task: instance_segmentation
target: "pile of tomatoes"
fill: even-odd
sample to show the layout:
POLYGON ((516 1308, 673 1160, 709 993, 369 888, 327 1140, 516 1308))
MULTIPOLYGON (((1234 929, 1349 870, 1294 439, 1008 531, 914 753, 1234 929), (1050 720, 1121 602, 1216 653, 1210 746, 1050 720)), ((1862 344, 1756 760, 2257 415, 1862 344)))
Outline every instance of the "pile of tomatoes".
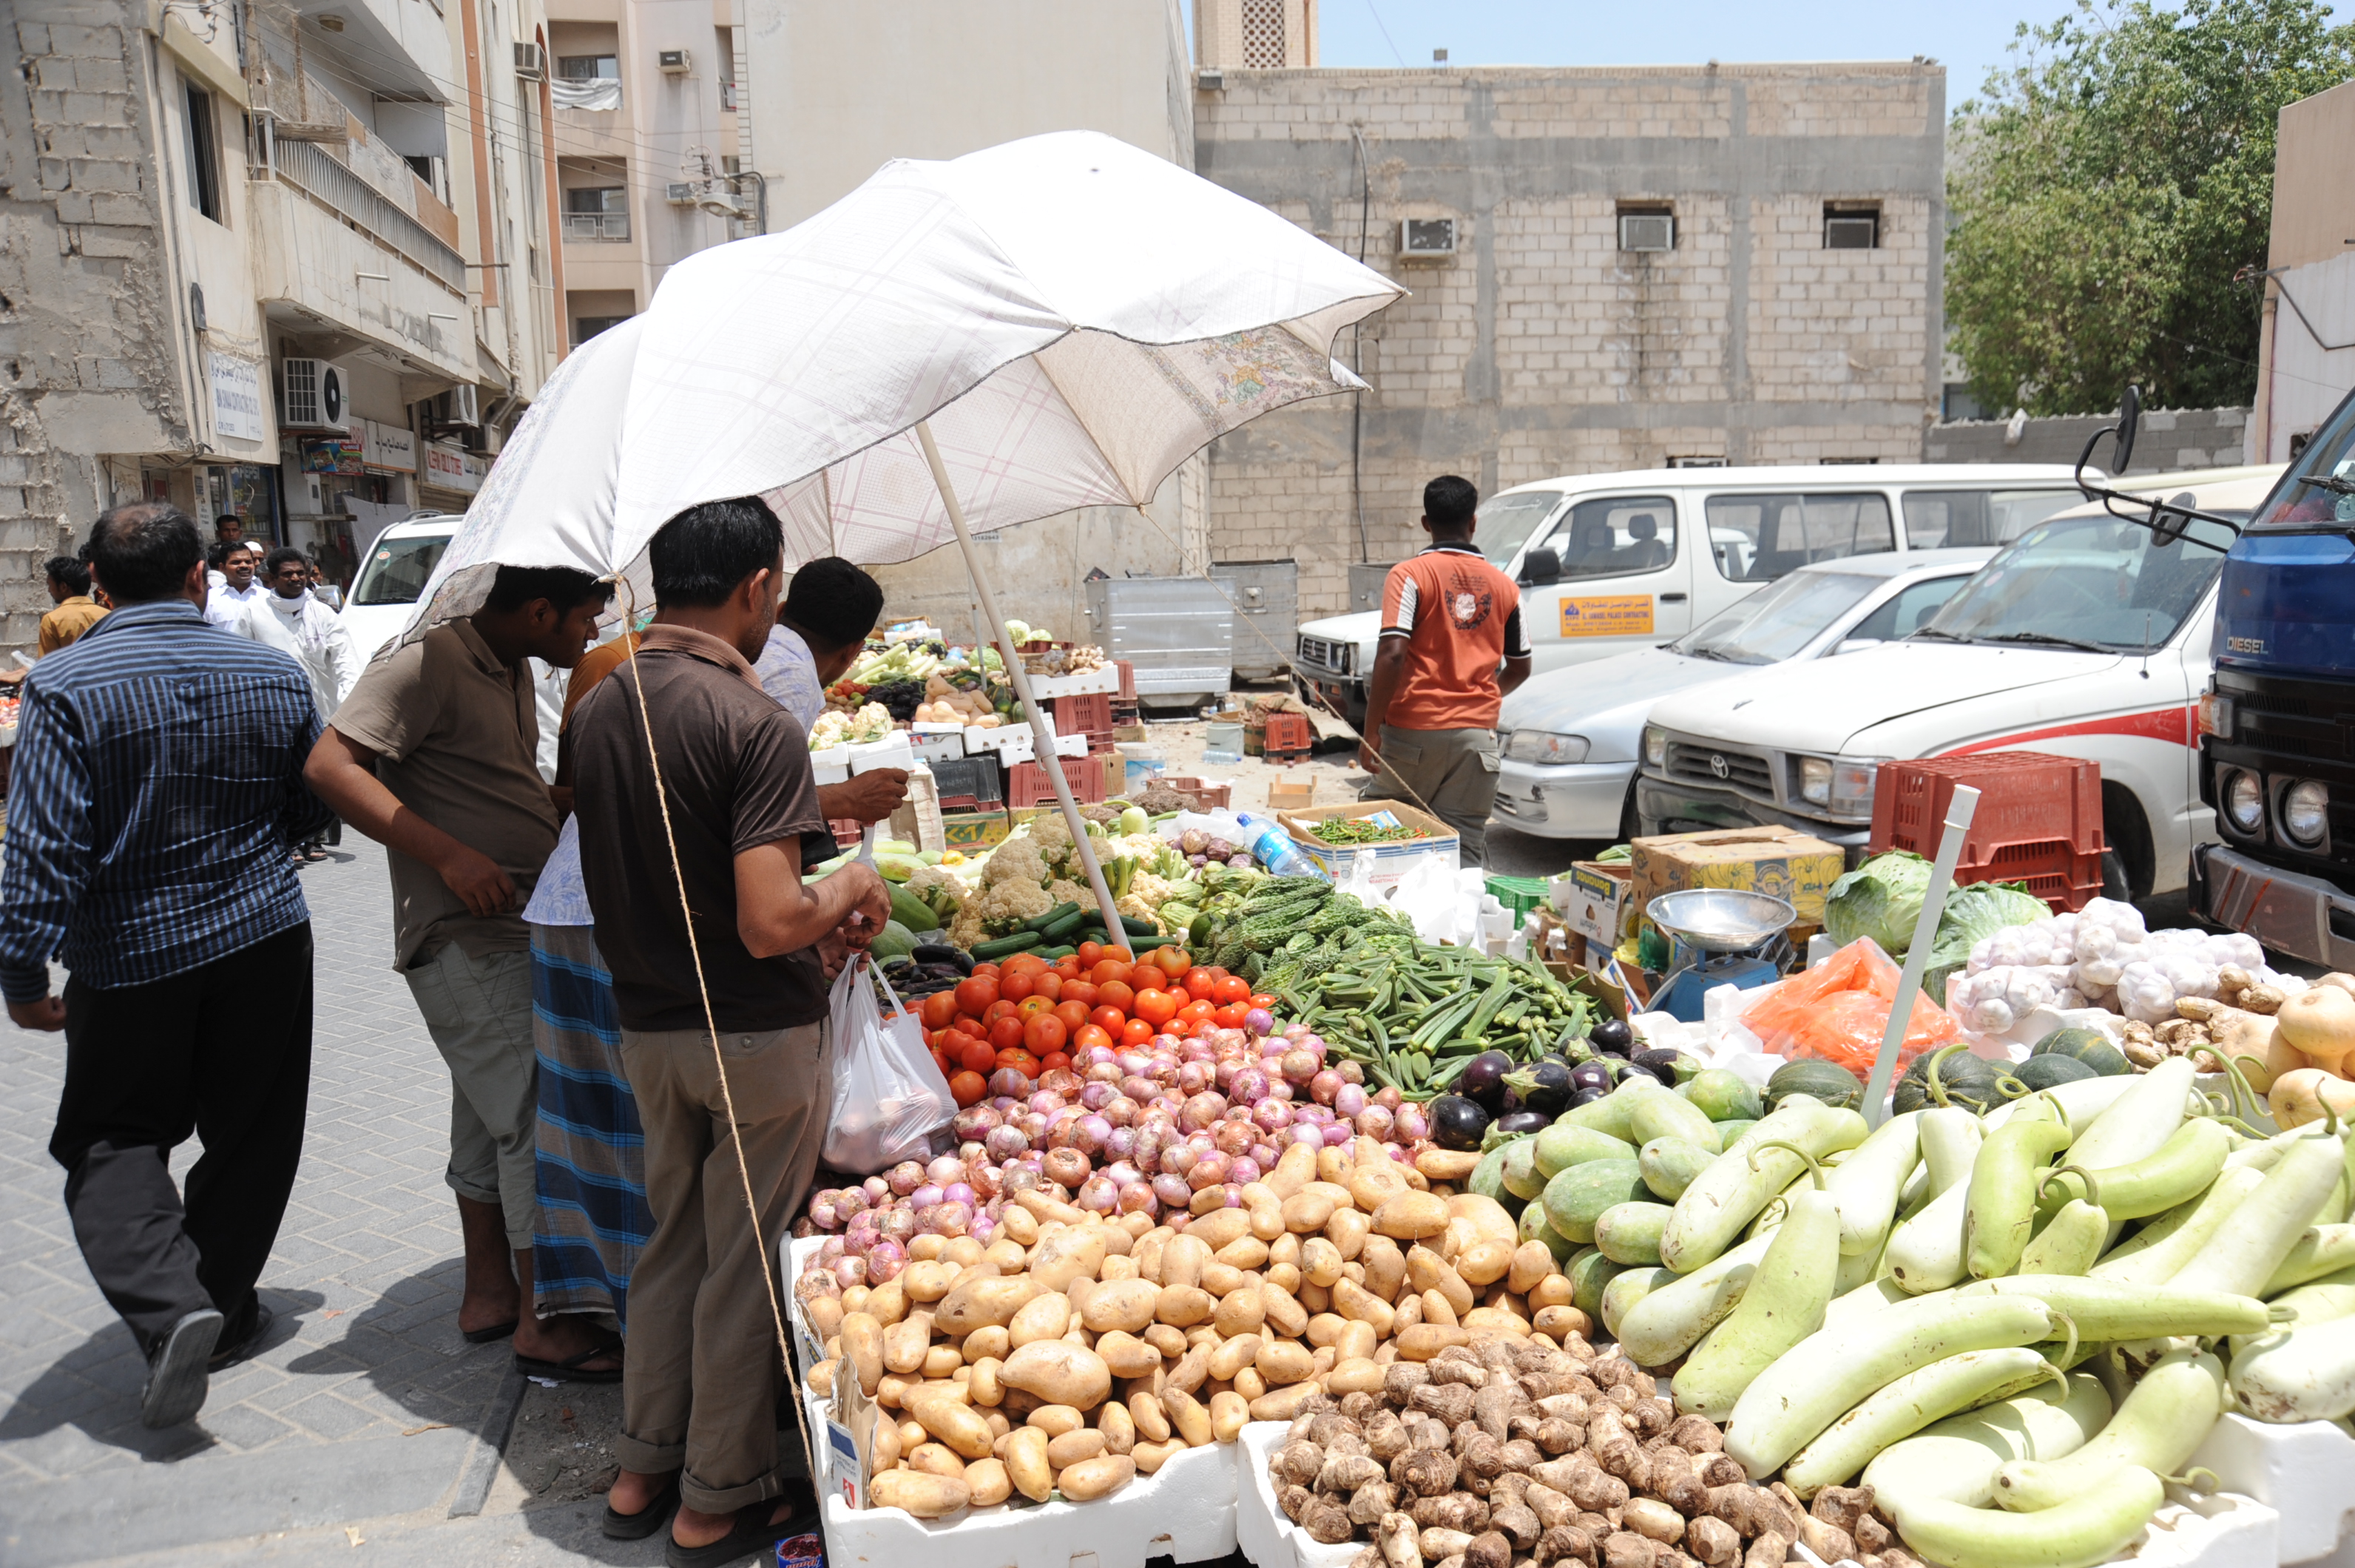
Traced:
POLYGON ((1071 1067, 1075 1058, 1092 1049, 1141 1048, 1158 1035, 1189 1037, 1211 1029, 1241 1028, 1252 1008, 1273 1008, 1274 997, 1253 994, 1248 983, 1220 967, 1198 965, 1185 950, 1167 945, 1136 959, 1127 948, 1087 943, 1054 964, 1028 954, 1017 954, 1000 964, 982 963, 954 988, 934 993, 919 1003, 925 1040, 960 1106, 973 1105, 987 1096, 987 1078, 997 1070, 1013 1068, 1034 1080, 1048 1070, 1071 1067))

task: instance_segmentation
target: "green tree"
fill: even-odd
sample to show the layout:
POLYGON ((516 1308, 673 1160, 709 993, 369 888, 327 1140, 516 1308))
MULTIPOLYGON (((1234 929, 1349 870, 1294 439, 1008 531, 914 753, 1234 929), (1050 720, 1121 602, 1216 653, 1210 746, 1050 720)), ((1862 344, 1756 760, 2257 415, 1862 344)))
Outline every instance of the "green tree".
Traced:
POLYGON ((2114 409, 2126 382, 2141 381, 2148 406, 2245 405, 2254 398, 2260 293, 2235 273, 2266 264, 2277 117, 2282 106, 2355 77, 2355 26, 2336 26, 2319 0, 2189 0, 2172 12, 2143 0, 2105 11, 2081 0, 2079 14, 2041 27, 2019 27, 2010 68, 1990 73, 1981 100, 1965 102, 1953 116, 1945 307, 1953 346, 1971 369, 1973 393, 1985 406, 2057 415, 2114 409))

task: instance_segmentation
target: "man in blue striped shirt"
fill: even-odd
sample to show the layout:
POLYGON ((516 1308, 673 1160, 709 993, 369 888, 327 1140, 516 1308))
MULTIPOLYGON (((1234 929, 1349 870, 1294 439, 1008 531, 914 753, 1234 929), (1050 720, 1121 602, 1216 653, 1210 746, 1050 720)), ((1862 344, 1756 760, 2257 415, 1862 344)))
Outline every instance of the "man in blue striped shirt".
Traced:
POLYGON ((258 1347, 270 1324, 254 1287, 273 1243, 299 1162, 307 1098, 312 1032, 312 933, 289 851, 329 817, 302 781, 302 765, 321 731, 305 671, 286 655, 208 626, 206 566, 196 524, 174 507, 149 503, 117 507, 98 518, 89 549, 93 576, 116 608, 72 645, 41 661, 26 681, 0 878, 0 990, 17 1026, 66 1032, 66 1073, 50 1153, 67 1170, 65 1200, 87 1267, 150 1358, 141 1418, 151 1427, 178 1424, 202 1407, 209 1372, 258 1347), (194 1132, 206 1150, 188 1174, 185 1204, 168 1172, 169 1152, 194 1132), (49 995, 48 963, 57 955, 70 973, 62 998, 49 995))

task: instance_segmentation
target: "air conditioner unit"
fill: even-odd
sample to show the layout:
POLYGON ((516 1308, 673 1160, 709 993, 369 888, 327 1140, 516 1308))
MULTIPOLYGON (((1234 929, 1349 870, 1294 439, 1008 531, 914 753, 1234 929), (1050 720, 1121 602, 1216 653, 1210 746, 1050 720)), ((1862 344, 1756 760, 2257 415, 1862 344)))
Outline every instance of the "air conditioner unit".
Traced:
POLYGON ((503 447, 504 428, 496 423, 485 423, 469 428, 462 443, 464 449, 474 455, 496 457, 503 447))
POLYGON ((682 75, 687 74, 691 69, 690 51, 684 49, 666 49, 658 51, 657 58, 658 69, 665 74, 682 75))
POLYGON ((349 429, 349 417, 342 372, 338 366, 319 359, 290 357, 282 360, 282 422, 289 427, 342 432, 349 429))
POLYGON ((517 78, 535 81, 544 80, 546 75, 546 64, 544 52, 539 43, 518 41, 512 44, 514 71, 517 78))
POLYGON ((696 205, 698 199, 696 186, 690 182, 673 182, 666 186, 666 199, 671 205, 690 207, 696 205))
POLYGON ((1408 219, 1401 220, 1399 248, 1401 259, 1441 259, 1453 257, 1457 251, 1456 222, 1452 219, 1408 219))
POLYGON ((472 383, 462 383, 450 389, 439 397, 438 422, 449 426, 474 428, 481 424, 477 388, 472 383))
POLYGON ((1619 217, 1619 249, 1624 251, 1661 252, 1673 251, 1675 240, 1675 219, 1671 213, 1621 213, 1619 217))

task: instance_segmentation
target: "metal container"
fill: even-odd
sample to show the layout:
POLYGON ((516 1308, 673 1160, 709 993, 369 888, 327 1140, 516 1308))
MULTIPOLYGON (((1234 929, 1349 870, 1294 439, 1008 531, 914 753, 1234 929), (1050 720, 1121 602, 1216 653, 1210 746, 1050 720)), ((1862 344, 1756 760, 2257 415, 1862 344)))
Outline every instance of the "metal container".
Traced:
POLYGON ((1233 675, 1245 680, 1279 677, 1288 670, 1297 624, 1297 564, 1290 560, 1265 561, 1220 563, 1209 568, 1209 577, 1226 591, 1236 614, 1233 636, 1233 675))
POLYGON ((1199 706, 1227 691, 1231 683, 1234 618, 1220 587, 1200 578, 1106 578, 1087 582, 1088 637, 1111 658, 1132 664, 1139 700, 1154 706, 1199 706))
POLYGON ((1380 611, 1383 586, 1392 563, 1351 562, 1348 568, 1348 612, 1380 611))

